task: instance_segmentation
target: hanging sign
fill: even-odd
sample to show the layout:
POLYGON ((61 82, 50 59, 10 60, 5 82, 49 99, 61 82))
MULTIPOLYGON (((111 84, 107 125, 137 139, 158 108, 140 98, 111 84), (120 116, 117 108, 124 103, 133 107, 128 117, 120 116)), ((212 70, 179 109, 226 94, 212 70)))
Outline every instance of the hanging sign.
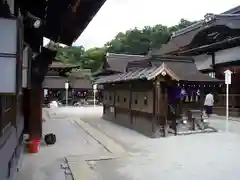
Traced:
POLYGON ((229 84, 227 85, 231 84, 231 79, 232 73, 228 68, 225 72, 224 70, 225 78, 225 84, 229 84))

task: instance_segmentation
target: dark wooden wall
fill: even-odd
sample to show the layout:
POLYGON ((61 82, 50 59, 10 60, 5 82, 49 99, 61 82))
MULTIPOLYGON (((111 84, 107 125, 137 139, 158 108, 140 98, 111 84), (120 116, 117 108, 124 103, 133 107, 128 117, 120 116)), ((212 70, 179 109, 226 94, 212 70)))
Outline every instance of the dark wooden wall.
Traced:
POLYGON ((17 169, 18 164, 20 157, 23 153, 23 140, 22 142, 23 137, 24 119, 22 111, 22 99, 21 101, 22 96, 20 95, 0 95, 0 110, 1 114, 0 119, 0 158, 0 179, 10 179, 14 174, 17 169))
POLYGON ((155 137, 155 131, 156 129, 153 123, 155 123, 154 118, 155 118, 154 111, 155 102, 153 97, 154 93, 153 91, 154 87, 153 81, 135 81, 130 83, 127 82, 119 84, 109 85, 104 85, 103 98, 103 105, 104 107, 103 118, 114 122, 124 126, 135 130, 150 137, 155 137))

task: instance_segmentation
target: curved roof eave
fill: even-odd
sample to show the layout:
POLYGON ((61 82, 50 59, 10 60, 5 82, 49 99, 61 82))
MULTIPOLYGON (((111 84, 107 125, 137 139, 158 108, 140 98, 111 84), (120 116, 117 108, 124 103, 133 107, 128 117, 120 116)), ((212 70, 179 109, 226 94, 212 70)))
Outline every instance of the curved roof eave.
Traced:
POLYGON ((105 2, 107 0, 98 0, 84 1, 74 0, 74 3, 69 3, 68 7, 59 7, 59 9, 63 10, 63 12, 54 10, 60 3, 58 4, 57 5, 58 1, 55 1, 55 4, 51 4, 51 8, 48 9, 49 13, 48 19, 46 19, 46 24, 44 27, 44 31, 43 36, 55 42, 58 42, 69 46, 78 38, 88 25, 99 10, 105 2), (55 19, 58 18, 60 19, 55 19))

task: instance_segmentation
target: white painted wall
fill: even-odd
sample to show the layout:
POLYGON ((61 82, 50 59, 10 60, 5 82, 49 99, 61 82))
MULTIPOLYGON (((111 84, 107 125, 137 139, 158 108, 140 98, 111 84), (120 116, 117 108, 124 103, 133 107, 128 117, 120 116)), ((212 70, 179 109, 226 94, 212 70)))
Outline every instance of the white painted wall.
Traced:
MULTIPOLYGON (((219 51, 218 50, 215 54, 215 64, 227 63, 228 62, 236 61, 240 60, 240 46, 232 48, 231 48, 219 51)), ((203 70, 211 68, 212 62, 212 57, 211 55, 203 54, 194 57, 195 62, 198 69, 199 70, 203 70)))

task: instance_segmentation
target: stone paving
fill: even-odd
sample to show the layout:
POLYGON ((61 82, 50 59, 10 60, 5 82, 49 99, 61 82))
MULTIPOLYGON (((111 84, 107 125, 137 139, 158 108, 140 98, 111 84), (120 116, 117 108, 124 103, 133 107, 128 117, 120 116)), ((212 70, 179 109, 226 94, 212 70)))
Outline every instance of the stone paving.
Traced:
POLYGON ((51 120, 45 129, 45 133, 54 131, 57 135, 57 143, 51 147, 43 147, 38 155, 28 155, 25 161, 24 169, 30 168, 31 173, 27 173, 22 180, 34 179, 41 180, 62 180, 63 176, 60 177, 60 170, 57 170, 65 156, 70 165, 71 171, 75 180, 88 179, 120 180, 144 180, 148 179, 157 180, 161 179, 168 180, 178 179, 181 180, 238 180, 240 173, 237 168, 240 166, 240 159, 239 155, 240 149, 240 123, 229 121, 229 133, 224 132, 225 126, 225 122, 223 119, 213 118, 209 120, 211 124, 223 131, 216 133, 201 134, 153 139, 148 138, 136 132, 101 119, 102 107, 97 107, 71 108, 59 108, 51 110, 51 120), (33 165, 37 161, 41 162, 37 165, 33 165), (35 172, 35 176, 30 176, 33 172, 35 172))
POLYGON ((44 111, 43 116, 44 114, 45 118, 50 117, 50 119, 47 119, 43 124, 43 128, 44 134, 51 132, 55 133, 57 137, 57 141, 55 145, 49 146, 41 145, 39 153, 35 154, 30 154, 26 153, 24 156, 22 165, 21 170, 19 174, 20 175, 19 180, 62 180, 69 179, 71 180, 71 176, 69 176, 65 173, 66 169, 62 169, 61 166, 64 162, 66 156, 79 155, 92 154, 103 153, 107 152, 105 148, 96 141, 73 121, 71 118, 66 119, 62 116, 57 117, 54 110, 48 114, 49 113, 44 111))
MULTIPOLYGON (((231 129, 229 133, 222 132, 218 133, 199 134, 184 136, 171 137, 156 139, 150 139, 133 131, 104 120, 99 117, 102 109, 96 108, 94 109, 85 109, 83 115, 80 110, 72 109, 72 113, 91 125, 100 130, 120 144, 131 153, 131 156, 101 161, 91 161, 90 165, 94 173, 105 180, 118 180, 122 179, 131 180, 162 179, 166 180, 179 179, 200 180, 204 179, 215 180, 237 180, 240 173, 238 170, 238 166, 240 166, 240 159, 238 153, 240 150, 240 135, 239 137, 240 128, 231 129), (87 115, 88 113, 92 116, 87 115)), ((224 120, 213 119, 209 119, 210 123, 214 122, 220 129, 224 130, 224 120)), ((62 109, 60 114, 69 113, 71 113, 70 110, 62 109)), ((230 127, 235 127, 234 122, 230 121, 230 127)))

